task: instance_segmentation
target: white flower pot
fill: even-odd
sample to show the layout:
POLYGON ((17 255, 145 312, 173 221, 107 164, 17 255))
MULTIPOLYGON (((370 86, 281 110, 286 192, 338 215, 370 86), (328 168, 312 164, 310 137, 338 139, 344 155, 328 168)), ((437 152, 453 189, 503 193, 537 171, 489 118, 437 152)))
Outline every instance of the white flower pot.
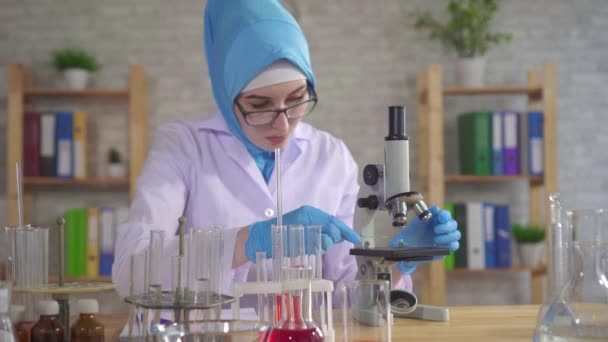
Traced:
POLYGON ((455 79, 457 86, 470 87, 482 87, 484 84, 485 69, 486 61, 484 57, 475 57, 473 58, 459 58, 456 63, 454 69, 455 75, 455 79))
POLYGON ((82 90, 86 88, 89 76, 89 72, 85 70, 81 69, 68 69, 64 71, 64 75, 66 79, 68 87, 72 89, 82 90))
POLYGON ((518 243, 519 254, 520 262, 523 266, 530 267, 536 267, 542 265, 544 259, 545 247, 544 241, 539 243, 518 243))
POLYGON ((111 178, 122 178, 126 177, 127 173, 126 166, 124 163, 112 163, 108 165, 108 176, 111 178))

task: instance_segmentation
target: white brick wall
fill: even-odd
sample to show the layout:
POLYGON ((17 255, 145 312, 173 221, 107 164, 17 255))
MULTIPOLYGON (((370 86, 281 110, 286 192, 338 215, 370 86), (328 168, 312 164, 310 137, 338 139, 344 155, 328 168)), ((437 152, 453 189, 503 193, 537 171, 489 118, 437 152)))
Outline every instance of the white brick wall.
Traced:
MULTIPOLYGON (((127 64, 135 63, 143 64, 150 76, 150 132, 160 124, 177 119, 206 116, 214 107, 207 74, 202 39, 204 1, 185 0, 99 1, 1 0, 0 5, 0 65, 21 62, 32 68, 36 85, 58 85, 61 77, 48 65, 51 50, 68 45, 79 45, 94 52, 104 67, 94 78, 95 85, 107 87, 123 87, 126 83, 127 64)), ((417 159, 415 73, 430 63, 444 63, 446 83, 451 83, 451 56, 444 55, 439 46, 412 29, 412 20, 403 13, 418 8, 441 11, 445 1, 365 0, 299 1, 302 26, 309 38, 314 70, 318 79, 319 108, 308 120, 344 139, 360 165, 381 160, 387 105, 404 104, 409 107, 408 125, 412 140, 413 164, 417 159)), ((492 50, 488 56, 487 84, 516 84, 526 82, 526 70, 540 66, 544 60, 556 61, 558 69, 558 122, 559 182, 566 201, 584 206, 604 205, 608 199, 608 178, 604 176, 608 158, 604 150, 608 141, 602 130, 608 122, 604 110, 608 104, 605 94, 608 86, 608 1, 602 0, 513 0, 503 1, 495 24, 496 30, 513 32, 513 42, 492 50)), ((104 159, 105 151, 115 143, 124 150, 124 135, 121 115, 126 109, 121 103, 95 102, 89 107, 88 102, 68 103, 44 102, 44 108, 82 105, 91 115, 91 132, 96 148, 91 149, 93 161, 104 159)), ((455 116, 459 111, 482 108, 526 108, 521 98, 446 99, 446 142, 454 141, 455 116)), ((94 205, 113 201, 112 193, 95 194, 71 193, 61 197, 63 204, 58 208, 53 194, 46 193, 36 197, 37 211, 33 223, 47 223, 66 206, 83 200, 94 205)), ((489 188, 479 188, 485 198, 520 203, 513 210, 514 219, 525 219, 527 212, 525 185, 517 185, 517 192, 502 186, 499 191, 489 188)), ((526 302, 528 298, 514 295, 527 281, 516 276, 508 278, 513 283, 487 302, 526 302)), ((0 84, 0 151, 5 151, 6 82, 0 84)), ((467 304, 471 299, 458 280, 449 278, 450 302, 467 304)), ((448 189, 448 199, 475 198, 478 191, 473 186, 448 189)), ((480 277, 475 289, 489 293, 497 282, 480 277)), ((448 170, 456 170, 455 146, 447 144, 448 170)), ((6 67, 1 67, 0 78, 6 79, 6 67)), ((103 172, 103 164, 92 168, 98 173, 103 172)), ((5 183, 0 181, 0 194, 5 192, 5 183)), ((5 154, 0 153, 0 162, 4 164, 5 154)))

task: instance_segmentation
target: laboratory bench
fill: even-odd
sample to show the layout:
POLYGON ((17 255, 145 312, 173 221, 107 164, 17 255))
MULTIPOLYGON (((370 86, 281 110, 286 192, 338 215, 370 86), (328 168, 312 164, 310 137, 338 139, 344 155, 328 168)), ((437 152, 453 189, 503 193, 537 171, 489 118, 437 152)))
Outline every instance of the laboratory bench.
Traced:
MULTIPOLYGON (((395 319, 393 327, 393 341, 420 341, 425 342, 449 340, 451 342, 478 341, 507 342, 531 341, 533 330, 535 326, 537 313, 539 309, 539 305, 514 305, 510 306, 462 306, 450 307, 450 320, 446 322, 434 322, 409 319, 395 319)), ((117 341, 119 334, 127 320, 127 314, 118 314, 114 315, 101 315, 100 320, 105 324, 107 341, 117 341)), ((341 342, 338 336, 335 342, 341 342)))

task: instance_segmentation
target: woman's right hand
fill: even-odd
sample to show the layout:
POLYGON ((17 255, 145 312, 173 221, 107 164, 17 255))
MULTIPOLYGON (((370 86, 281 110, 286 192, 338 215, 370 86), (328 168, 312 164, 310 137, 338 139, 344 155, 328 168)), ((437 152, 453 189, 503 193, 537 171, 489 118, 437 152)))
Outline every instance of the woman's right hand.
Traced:
MULTIPOLYGON (((359 235, 353 230, 336 217, 325 212, 317 208, 309 206, 303 206, 282 216, 282 225, 301 225, 305 226, 312 225, 321 225, 322 243, 323 253, 335 244, 345 240, 357 245, 361 241, 359 235)), ((271 226, 277 224, 277 219, 273 218, 265 221, 257 222, 251 225, 249 229, 248 236, 245 246, 246 255, 249 260, 255 263, 255 254, 259 251, 265 251, 268 258, 272 258, 272 230, 271 226)))

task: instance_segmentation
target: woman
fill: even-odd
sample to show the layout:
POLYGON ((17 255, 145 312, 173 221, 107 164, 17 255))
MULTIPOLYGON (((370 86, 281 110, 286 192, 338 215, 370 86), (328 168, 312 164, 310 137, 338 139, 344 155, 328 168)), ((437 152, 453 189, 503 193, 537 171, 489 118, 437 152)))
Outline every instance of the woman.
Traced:
MULTIPOLYGON (((336 282, 353 279, 356 273, 356 262, 348 250, 361 239, 352 229, 355 202, 358 191, 357 167, 350 153, 342 141, 301 121, 302 117, 312 112, 317 101, 315 78, 311 68, 307 42, 297 23, 277 0, 208 0, 205 12, 205 50, 214 96, 219 110, 211 119, 172 123, 161 126, 137 184, 136 194, 127 221, 119 226, 112 277, 121 295, 128 295, 129 255, 148 246, 150 229, 162 229, 170 240, 165 243, 166 255, 177 255, 176 229, 178 217, 187 217, 188 227, 207 227, 212 224, 223 225, 224 252, 222 261, 224 290, 229 294, 231 283, 247 280, 250 266, 255 260, 255 251, 265 251, 272 256, 270 227, 276 220, 276 201, 274 148, 282 148, 283 224, 323 224, 323 277, 336 282)), ((434 219, 427 223, 415 222, 419 233, 411 235, 405 228, 391 243, 431 245, 437 243, 457 250, 460 234, 448 213, 433 207, 434 219)), ((414 270, 416 264, 400 264, 399 269, 405 276, 414 270)), ((408 276, 402 278, 399 286, 409 288, 411 284, 408 276)), ((163 287, 170 287, 170 272, 165 272, 163 287)))

